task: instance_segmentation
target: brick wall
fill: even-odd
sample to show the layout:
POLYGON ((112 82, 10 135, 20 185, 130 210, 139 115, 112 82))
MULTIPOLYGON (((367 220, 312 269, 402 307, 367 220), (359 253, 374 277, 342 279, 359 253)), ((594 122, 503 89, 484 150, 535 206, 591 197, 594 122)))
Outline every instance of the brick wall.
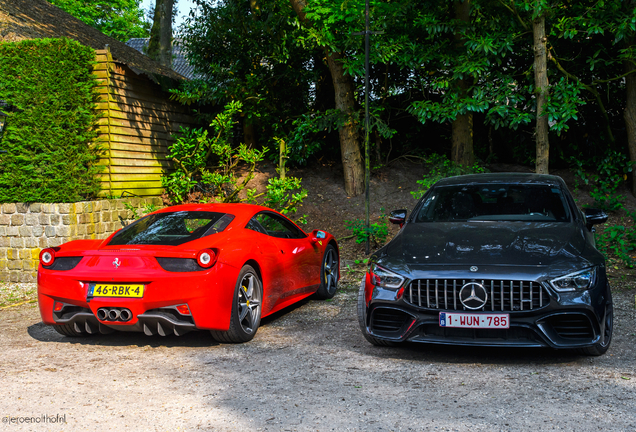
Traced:
POLYGON ((0 206, 0 282, 35 282, 40 251, 44 248, 57 246, 65 242, 78 239, 103 239, 122 227, 120 217, 126 220, 132 217, 132 212, 123 205, 128 203, 142 212, 144 206, 151 204, 158 207, 162 206, 161 199, 157 197, 150 198, 137 198, 70 203, 45 204, 41 203, 5 203, 0 206))

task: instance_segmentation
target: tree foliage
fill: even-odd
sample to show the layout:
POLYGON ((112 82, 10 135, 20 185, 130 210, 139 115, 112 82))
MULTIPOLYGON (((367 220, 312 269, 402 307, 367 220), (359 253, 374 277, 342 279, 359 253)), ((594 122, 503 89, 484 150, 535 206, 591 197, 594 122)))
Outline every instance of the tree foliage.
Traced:
POLYGON ((52 4, 56 6, 84 22, 86 24, 97 29, 103 33, 120 41, 125 42, 131 38, 141 38, 148 37, 150 28, 150 24, 145 20, 144 11, 140 8, 141 0, 92 0, 88 1, 80 0, 47 0, 52 4))
MULTIPOLYGON (((538 94, 534 66, 533 21, 544 19, 547 60, 547 83, 540 119, 547 120, 550 149, 549 165, 566 166, 571 157, 602 158, 607 145, 636 162, 636 138, 632 155, 628 150, 630 118, 623 115, 628 97, 626 78, 633 76, 636 65, 636 2, 619 0, 470 0, 470 20, 458 19, 455 8, 461 1, 370 0, 371 31, 370 94, 376 163, 390 161, 390 155, 450 153, 451 123, 464 114, 473 115, 476 158, 534 164, 538 94)), ((328 141, 334 139, 334 103, 318 106, 318 96, 328 54, 336 51, 345 73, 354 81, 356 107, 340 123, 348 121, 362 128, 364 59, 364 0, 308 0, 301 2, 303 17, 294 17, 288 2, 226 0, 206 6, 202 3, 202 13, 192 17, 184 32, 194 59, 205 79, 203 83, 192 83, 179 95, 223 104, 234 99, 244 101, 244 116, 259 123, 262 143, 274 136, 283 137, 291 148, 290 161, 302 163, 333 150, 328 141)))

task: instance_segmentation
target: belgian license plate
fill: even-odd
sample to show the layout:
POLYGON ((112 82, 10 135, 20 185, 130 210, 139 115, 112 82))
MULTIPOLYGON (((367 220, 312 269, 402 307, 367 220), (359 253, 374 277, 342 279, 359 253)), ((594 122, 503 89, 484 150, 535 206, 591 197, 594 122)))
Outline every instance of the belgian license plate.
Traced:
POLYGON ((91 283, 89 287, 88 297, 106 297, 129 298, 142 298, 144 293, 144 284, 111 284, 91 283))
POLYGON ((509 314, 482 314, 456 313, 440 312, 439 317, 439 323, 440 327, 471 328, 504 329, 508 329, 510 324, 509 318, 509 314))

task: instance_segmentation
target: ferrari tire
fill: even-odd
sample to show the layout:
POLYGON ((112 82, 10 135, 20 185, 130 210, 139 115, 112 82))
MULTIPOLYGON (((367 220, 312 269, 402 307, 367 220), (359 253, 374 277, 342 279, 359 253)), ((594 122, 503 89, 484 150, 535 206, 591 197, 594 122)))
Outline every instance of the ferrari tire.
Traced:
POLYGON ((579 349, 579 352, 584 355, 591 356, 600 356, 606 353, 609 348, 612 339, 613 329, 613 306, 610 298, 610 303, 607 305, 602 328, 602 336, 599 342, 592 346, 579 349))
POLYGON ((396 344, 393 342, 379 339, 369 334, 366 322, 365 282, 365 279, 363 278, 358 294, 357 311, 358 319, 361 331, 366 340, 372 344, 376 346, 393 346, 396 344))
POLYGON ((241 270, 237 279, 233 300, 230 322, 230 328, 226 331, 221 331, 211 330, 211 334, 216 341, 226 343, 242 343, 251 340, 255 335, 260 324, 263 293, 262 283, 256 271, 250 265, 245 265, 241 270))
POLYGON ((316 292, 315 297, 319 299, 331 299, 336 294, 339 273, 338 256, 336 249, 333 245, 329 244, 325 249, 320 272, 320 278, 321 282, 320 286, 316 292))
POLYGON ((63 336, 74 337, 82 337, 89 336, 89 333, 83 330, 77 331, 73 323, 66 323, 68 324, 56 325, 52 325, 53 329, 63 336))

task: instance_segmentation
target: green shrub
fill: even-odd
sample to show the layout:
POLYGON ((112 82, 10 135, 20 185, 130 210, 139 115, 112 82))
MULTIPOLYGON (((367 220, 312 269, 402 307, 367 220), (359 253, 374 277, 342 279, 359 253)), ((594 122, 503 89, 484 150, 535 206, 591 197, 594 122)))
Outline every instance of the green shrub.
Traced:
POLYGON ((482 173, 487 172, 486 168, 482 167, 477 163, 469 167, 465 167, 450 160, 444 155, 437 154, 433 154, 425 160, 425 165, 429 172, 422 180, 416 182, 421 186, 415 191, 410 191, 415 199, 419 199, 438 181, 443 178, 469 174, 482 173))
MULTIPOLYGON (((248 183, 254 176, 256 164, 264 159, 268 149, 256 150, 241 144, 237 147, 232 147, 231 143, 232 117, 241 111, 241 102, 232 102, 226 105, 225 110, 214 119, 211 125, 214 135, 210 138, 207 130, 199 129, 182 129, 175 142, 170 146, 168 157, 174 161, 176 170, 170 174, 162 177, 162 182, 172 202, 178 204, 194 196, 194 192, 201 192, 196 199, 202 202, 214 201, 228 203, 245 202, 262 204, 286 214, 295 213, 307 194, 306 190, 302 189, 300 179, 293 177, 270 178, 265 193, 257 194, 255 189, 247 188, 248 183), (247 174, 241 179, 237 178, 236 173, 239 163, 247 164, 247 174), (245 198, 241 198, 239 193, 245 189, 245 198)), ((305 223, 304 215, 296 221, 305 223)))
POLYGON ((5 153, 0 154, 0 202, 71 202, 90 199, 96 195, 100 187, 97 175, 101 168, 95 165, 99 150, 94 144, 97 137, 96 123, 97 81, 91 70, 95 57, 93 50, 74 41, 63 39, 25 40, 17 43, 0 43, 0 100, 6 104, 0 109, 6 116, 0 147, 5 153))
POLYGON ((376 246, 380 246, 385 243, 389 233, 388 226, 387 217, 383 212, 380 217, 380 221, 376 223, 370 223, 368 229, 364 220, 360 219, 349 221, 345 221, 346 228, 352 232, 357 244, 366 242, 367 238, 375 243, 376 246))
POLYGON ((622 263, 629 268, 633 268, 636 264, 636 211, 626 213, 631 220, 630 225, 624 223, 624 219, 622 225, 614 225, 610 226, 606 225, 602 231, 596 235, 596 244, 598 248, 608 259, 617 261, 622 263))
POLYGON ((604 210, 611 211, 615 211, 623 208, 624 197, 617 193, 618 188, 626 182, 629 173, 633 170, 633 162, 630 162, 625 154, 610 150, 603 157, 594 159, 588 168, 584 162, 574 157, 571 158, 571 163, 576 173, 576 188, 578 189, 580 181, 591 187, 590 195, 595 201, 594 207, 604 210))

